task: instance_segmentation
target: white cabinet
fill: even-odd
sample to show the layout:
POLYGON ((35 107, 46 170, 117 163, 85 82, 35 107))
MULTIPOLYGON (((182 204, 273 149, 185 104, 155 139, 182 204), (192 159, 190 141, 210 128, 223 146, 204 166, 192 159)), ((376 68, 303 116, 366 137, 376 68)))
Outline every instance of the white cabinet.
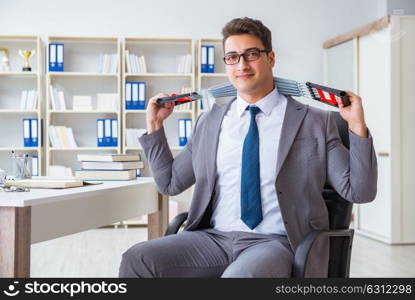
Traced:
POLYGON ((326 81, 335 87, 337 82, 343 89, 342 83, 352 76, 355 83, 353 88, 362 97, 367 125, 371 131, 377 156, 378 166, 378 192, 375 200, 371 203, 356 206, 355 215, 355 228, 358 233, 387 243, 396 244, 415 243, 415 197, 413 188, 415 176, 415 160, 412 154, 415 147, 415 135, 413 130, 415 126, 415 105, 412 90, 415 80, 415 16, 390 16, 377 21, 337 38, 337 42, 342 42, 341 38, 349 37, 347 42, 332 44, 326 50, 326 81), (347 69, 343 67, 340 71, 346 71, 347 75, 338 75, 328 70, 335 70, 337 65, 344 66, 344 61, 354 61, 354 66, 347 69), (353 51, 344 52, 346 43, 354 43, 353 51), (336 58, 333 53, 342 53, 344 58, 340 59, 341 55, 336 58))
POLYGON ((43 54, 41 44, 40 36, 21 36, 1 35, 0 38, 0 168, 6 171, 8 175, 12 174, 13 169, 11 157, 11 151, 15 151, 18 154, 26 153, 33 157, 37 157, 38 164, 37 169, 40 175, 43 167, 42 126, 42 107, 43 103, 42 84, 42 60, 43 54), (23 119, 31 118, 35 118, 39 120, 38 135, 39 140, 37 146, 24 146, 23 133, 23 119), (35 52, 29 60, 31 71, 22 71, 25 62, 18 52, 26 50, 35 50, 35 52), (24 92, 32 93, 32 97, 26 96, 22 96, 24 92))

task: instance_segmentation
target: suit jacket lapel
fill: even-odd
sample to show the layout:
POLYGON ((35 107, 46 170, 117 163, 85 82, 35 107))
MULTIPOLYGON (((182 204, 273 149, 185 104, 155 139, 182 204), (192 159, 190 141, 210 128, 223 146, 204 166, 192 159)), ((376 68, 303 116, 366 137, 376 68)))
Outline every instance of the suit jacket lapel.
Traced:
POLYGON ((281 132, 280 140, 279 144, 277 162, 276 177, 277 177, 288 154, 295 137, 306 114, 308 110, 308 105, 304 105, 294 100, 291 96, 287 96, 287 105, 281 132))
POLYGON ((213 192, 216 179, 216 161, 220 130, 223 119, 231 104, 237 98, 235 98, 230 101, 224 105, 214 105, 211 110, 210 117, 207 121, 206 131, 205 133, 204 140, 206 152, 205 158, 206 162, 207 176, 209 187, 211 192, 213 192))

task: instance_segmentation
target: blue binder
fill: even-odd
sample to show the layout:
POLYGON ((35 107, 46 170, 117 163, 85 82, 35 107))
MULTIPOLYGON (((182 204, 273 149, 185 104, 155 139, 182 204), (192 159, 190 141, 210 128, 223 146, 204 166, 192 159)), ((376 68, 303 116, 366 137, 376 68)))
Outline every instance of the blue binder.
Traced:
POLYGON ((132 108, 132 82, 126 82, 125 91, 125 109, 127 109, 127 110, 132 108))
POLYGON ((49 46, 49 71, 53 71, 62 72, 64 69, 64 44, 60 43, 50 43, 49 46))
POLYGON ((206 46, 201 46, 201 73, 207 73, 208 71, 208 67, 207 69, 208 63, 208 47, 206 46))
POLYGON ((215 63, 214 59, 215 55, 215 46, 208 46, 208 65, 207 69, 208 68, 207 72, 210 73, 214 73, 215 71, 215 63))
POLYGON ((32 176, 39 176, 39 160, 37 155, 34 155, 31 157, 32 161, 32 176))
POLYGON ((38 136, 39 131, 38 129, 39 127, 37 118, 34 118, 30 119, 30 132, 31 146, 34 147, 38 147, 39 141, 38 136))
POLYGON ((131 109, 139 109, 139 82, 131 82, 132 86, 132 94, 131 109))
POLYGON ((185 146, 187 144, 186 129, 186 119, 180 119, 178 120, 179 124, 179 133, 178 131, 179 137, 179 146, 185 146))
POLYGON ((138 89, 139 93, 138 102, 138 107, 136 108, 144 110, 145 108, 146 91, 146 87, 145 82, 138 82, 139 87, 138 89))
POLYGON ((118 120, 116 119, 111 119, 111 146, 115 146, 115 148, 118 144, 118 120))
POLYGON ((104 145, 104 120, 102 119, 97 119, 97 146, 99 147, 103 147, 104 145))
POLYGON ((186 128, 185 132, 187 141, 190 139, 192 130, 192 119, 189 118, 185 120, 185 130, 186 128))
POLYGON ((30 119, 23 119, 23 137, 24 147, 31 147, 31 123, 30 119))
POLYGON ((104 146, 106 147, 111 146, 112 137, 111 136, 111 119, 104 119, 104 146))

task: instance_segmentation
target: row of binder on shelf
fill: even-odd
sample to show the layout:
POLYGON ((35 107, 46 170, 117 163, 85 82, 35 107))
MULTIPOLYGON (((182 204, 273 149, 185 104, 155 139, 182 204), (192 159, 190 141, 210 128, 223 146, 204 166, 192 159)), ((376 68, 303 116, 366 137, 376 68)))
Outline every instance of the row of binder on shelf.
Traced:
POLYGON ((39 145, 39 122, 37 118, 27 118, 23 119, 23 137, 24 147, 38 147, 39 145))
POLYGON ((179 125, 179 146, 184 146, 187 144, 189 137, 190 139, 192 128, 192 120, 189 118, 178 119, 179 125))
POLYGON ((130 109, 139 109, 144 110, 145 108, 146 85, 144 82, 127 81, 125 87, 126 90, 125 95, 126 95, 125 100, 125 109, 129 110, 130 109))
POLYGON ((67 127, 63 126, 56 126, 50 125, 49 128, 49 139, 52 146, 52 147, 57 148, 76 148, 77 144, 74 138, 73 132, 72 128, 67 127))
POLYGON ((49 71, 59 72, 63 72, 64 70, 64 44, 60 43, 50 43, 49 46, 49 71))
POLYGON ((116 119, 97 119, 97 146, 100 147, 114 147, 118 145, 118 120, 116 119))
POLYGON ((32 110, 36 109, 37 105, 38 97, 38 92, 35 90, 23 90, 21 94, 21 98, 20 107, 21 110, 32 110))
POLYGON ((215 57, 215 46, 209 45, 202 45, 201 48, 202 52, 201 57, 201 73, 214 73, 215 71, 215 61, 214 63, 215 57))
POLYGON ((129 73, 147 73, 147 68, 145 58, 144 56, 139 56, 132 54, 129 53, 129 50, 125 50, 126 64, 126 72, 129 73))

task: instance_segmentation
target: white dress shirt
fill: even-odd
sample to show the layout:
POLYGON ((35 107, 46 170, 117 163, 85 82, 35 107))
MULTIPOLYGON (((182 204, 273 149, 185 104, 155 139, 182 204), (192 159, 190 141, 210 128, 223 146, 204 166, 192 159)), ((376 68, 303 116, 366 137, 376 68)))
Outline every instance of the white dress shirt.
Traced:
POLYGON ((276 177, 277 155, 283 121, 286 109, 287 99, 282 95, 276 89, 254 104, 262 110, 256 116, 256 122, 258 127, 260 144, 259 148, 261 197, 263 220, 252 231, 241 219, 240 194, 242 158, 242 152, 244 140, 249 128, 250 120, 250 112, 245 110, 250 104, 238 95, 236 100, 232 103, 222 122, 217 153, 217 178, 215 190, 215 199, 212 218, 212 224, 215 229, 222 231, 246 231, 267 234, 287 234, 285 228, 280 211, 275 187, 276 177))

